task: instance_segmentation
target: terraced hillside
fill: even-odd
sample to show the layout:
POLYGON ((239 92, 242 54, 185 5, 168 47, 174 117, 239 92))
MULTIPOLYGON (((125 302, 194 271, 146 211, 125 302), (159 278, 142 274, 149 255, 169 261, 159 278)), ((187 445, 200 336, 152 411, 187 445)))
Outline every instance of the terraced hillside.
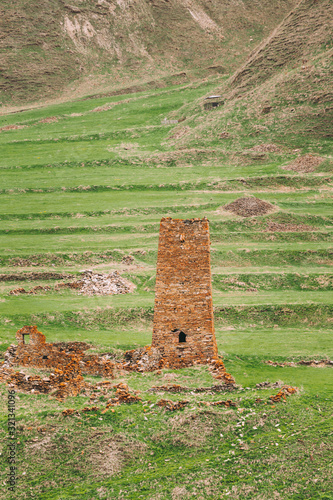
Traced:
MULTIPOLYGON (((27 498, 27 487, 36 498, 133 498, 168 499, 196 498, 329 499, 333 493, 329 463, 331 440, 332 367, 320 361, 332 358, 332 165, 327 137, 319 137, 309 142, 296 137, 294 145, 276 141, 266 145, 255 135, 238 135, 236 145, 223 138, 213 145, 197 139, 188 147, 174 149, 174 144, 188 128, 164 120, 213 90, 217 82, 213 77, 200 84, 190 84, 126 95, 71 102, 0 117, 1 194, 0 215, 1 274, 0 279, 0 335, 2 352, 13 342, 16 330, 26 324, 37 324, 49 342, 81 340, 92 344, 95 352, 108 352, 116 359, 126 350, 151 343, 159 220, 164 216, 186 218, 207 216, 210 221, 215 325, 219 352, 224 356, 226 367, 243 387, 230 394, 208 392, 214 380, 205 366, 146 374, 121 372, 115 382, 126 381, 132 389, 139 390, 143 403, 117 406, 113 411, 101 412, 106 396, 97 391, 90 403, 102 407, 90 413, 64 418, 60 412, 69 407, 80 410, 90 402, 85 394, 61 403, 45 395, 20 393, 16 406, 20 437, 18 441, 18 484, 15 498, 27 498), (106 273, 116 270, 136 285, 135 292, 110 296, 80 295, 77 290, 55 285, 77 279, 84 268, 106 273), (272 386, 256 387, 262 381, 281 382, 300 389, 284 403, 269 404, 272 386), (180 413, 172 413, 155 406, 161 396, 174 401, 185 399, 191 403, 180 413), (158 393, 149 392, 153 385, 164 386, 170 381, 190 388, 186 395, 170 394, 162 388, 158 393), (238 409, 210 405, 222 398, 237 401, 238 409), (206 392, 192 392, 204 385, 206 392)), ((96 384, 99 378, 85 377, 96 384)))

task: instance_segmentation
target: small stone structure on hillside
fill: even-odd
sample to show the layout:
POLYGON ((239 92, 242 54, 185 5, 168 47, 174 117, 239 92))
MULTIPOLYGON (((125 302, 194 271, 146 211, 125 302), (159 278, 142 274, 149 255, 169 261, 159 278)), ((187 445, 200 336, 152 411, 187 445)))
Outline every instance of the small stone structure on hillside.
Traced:
POLYGON ((217 357, 217 347, 214 330, 211 280, 209 223, 206 218, 185 220, 168 218, 162 218, 160 228, 155 296, 152 348, 157 348, 160 352, 165 366, 171 368, 188 366, 198 363, 204 364, 217 357))
POLYGON ((205 98, 204 107, 205 110, 210 110, 218 107, 224 104, 224 102, 221 95, 212 95, 205 98))

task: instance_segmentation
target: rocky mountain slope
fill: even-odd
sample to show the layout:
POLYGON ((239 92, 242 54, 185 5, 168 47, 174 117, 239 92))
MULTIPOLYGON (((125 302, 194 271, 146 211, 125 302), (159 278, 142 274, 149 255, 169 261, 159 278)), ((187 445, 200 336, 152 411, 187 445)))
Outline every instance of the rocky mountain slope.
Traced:
POLYGON ((68 96, 91 94, 108 89, 116 89, 176 75, 168 83, 177 82, 187 76, 183 73, 194 72, 199 76, 215 73, 229 73, 242 64, 249 53, 281 20, 297 2, 296 0, 231 0, 227 2, 216 0, 71 0, 41 0, 35 3, 28 0, 2 0, 0 6, 0 100, 2 104, 31 101, 54 96, 65 90, 68 96))

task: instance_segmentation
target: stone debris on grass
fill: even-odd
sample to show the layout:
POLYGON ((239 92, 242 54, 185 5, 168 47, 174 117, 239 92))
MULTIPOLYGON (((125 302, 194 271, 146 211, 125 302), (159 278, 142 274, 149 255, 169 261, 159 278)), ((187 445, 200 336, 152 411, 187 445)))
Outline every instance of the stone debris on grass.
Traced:
POLYGON ((208 406, 216 406, 233 407, 237 407, 237 402, 233 402, 232 400, 227 400, 225 401, 214 401, 212 402, 202 401, 198 403, 199 405, 208 406))
MULTIPOLYGON (((126 383, 120 383, 113 386, 116 390, 116 396, 108 401, 104 409, 96 406, 86 407, 80 410, 68 409, 62 411, 62 416, 80 415, 80 411, 84 413, 101 410, 102 414, 106 413, 110 408, 113 413, 115 410, 111 408, 126 403, 124 404, 138 403, 145 404, 140 397, 137 396, 139 391, 133 391, 137 394, 130 394, 128 386, 126 383)), ((265 382, 257 384, 257 388, 267 388, 280 387, 279 392, 275 395, 270 396, 268 400, 269 404, 285 401, 287 397, 298 392, 298 388, 283 384, 283 383, 279 381, 273 384, 265 382)), ((173 411, 180 410, 192 403, 187 400, 174 401, 166 399, 160 399, 156 404, 159 408, 163 408, 169 411, 173 411)), ((211 401, 197 401, 196 404, 200 407, 215 407, 222 406, 226 408, 237 407, 239 402, 228 399, 227 400, 211 401)), ((257 398, 254 404, 266 403, 263 399, 257 398)), ((156 387, 153 386, 148 392, 156 392, 156 387)), ((149 407, 151 408, 156 405, 154 403, 149 407)), ((182 386, 175 385, 177 389, 182 386)), ((148 420, 145 415, 145 420, 148 420)), ((95 397, 96 395, 91 396, 95 397)))
POLYGON ((275 395, 270 396, 269 400, 272 403, 280 402, 282 400, 286 400, 286 397, 290 395, 298 392, 298 388, 297 387, 293 387, 286 385, 282 387, 279 392, 275 395))
POLYGON ((230 386, 236 385, 235 379, 233 378, 231 374, 227 373, 225 366, 221 358, 219 357, 215 359, 212 359, 209 365, 209 370, 213 378, 220 380, 221 380, 227 385, 232 385, 230 386))
POLYGON ((274 362, 270 360, 264 361, 265 364, 269 364, 270 366, 279 367, 294 367, 302 365, 314 367, 318 367, 333 366, 333 361, 329 359, 322 359, 320 360, 301 360, 297 362, 296 361, 286 362, 274 362))
POLYGON ((153 386, 147 391, 152 392, 159 392, 182 393, 206 393, 227 392, 231 392, 237 390, 242 390, 242 387, 237 386, 234 384, 229 384, 213 385, 210 387, 202 387, 194 388, 183 386, 176 384, 171 384, 169 385, 153 386))
POLYGON ((190 402, 186 400, 183 400, 176 402, 169 400, 162 399, 156 403, 158 407, 164 408, 169 411, 175 411, 183 408, 189 404, 190 402))
POLYGON ((114 271, 108 274, 98 273, 88 270, 87 270, 82 273, 81 283, 82 283, 79 293, 85 295, 105 295, 126 294, 134 291, 135 285, 121 276, 118 271, 114 271))
POLYGON ((283 386, 285 384, 281 381, 278 381, 274 383, 271 383, 267 381, 263 381, 265 382, 257 383, 256 385, 256 389, 262 389, 275 388, 279 388, 283 386))
POLYGON ((223 207, 225 211, 226 210, 236 214, 243 217, 248 217, 264 215, 274 210, 275 208, 272 204, 255 197, 243 197, 239 198, 233 202, 228 204, 223 207))
POLYGON ((28 294, 32 294, 34 295, 43 292, 47 292, 51 290, 51 287, 47 285, 44 286, 38 285, 28 291, 24 288, 18 288, 14 289, 9 292, 9 295, 15 295, 28 294))
MULTIPOLYGON (((190 404, 190 401, 185 400, 181 400, 177 402, 176 402, 169 400, 161 399, 156 403, 158 407, 164 408, 169 411, 175 411, 181 409, 190 404)), ((233 400, 228 400, 226 401, 211 401, 213 402, 205 401, 201 401, 197 403, 200 406, 217 406, 232 407, 236 407, 238 403, 231 401, 233 400)))
POLYGON ((324 158, 310 154, 307 154, 303 156, 299 156, 293 161, 287 165, 282 167, 283 169, 288 170, 292 170, 296 172, 305 173, 309 173, 314 171, 324 160, 324 158))
POLYGON ((124 256, 121 261, 122 264, 131 265, 134 263, 134 257, 131 255, 126 255, 128 256, 124 256))
POLYGON ((137 395, 138 391, 135 391, 136 394, 132 394, 129 392, 129 388, 127 384, 125 383, 120 383, 114 386, 115 389, 116 387, 116 393, 115 397, 110 399, 107 403, 106 408, 108 409, 109 407, 118 405, 122 403, 132 404, 131 403, 141 402, 141 398, 137 395))
POLYGON ((29 290, 21 287, 14 289, 9 292, 10 295, 35 294, 51 291, 59 291, 65 289, 79 290, 79 294, 91 296, 96 295, 106 295, 125 294, 133 292, 136 286, 128 280, 124 278, 116 271, 107 274, 103 273, 97 273, 90 270, 86 270, 81 273, 80 279, 74 281, 56 284, 53 290, 49 285, 42 286, 38 285, 29 290))

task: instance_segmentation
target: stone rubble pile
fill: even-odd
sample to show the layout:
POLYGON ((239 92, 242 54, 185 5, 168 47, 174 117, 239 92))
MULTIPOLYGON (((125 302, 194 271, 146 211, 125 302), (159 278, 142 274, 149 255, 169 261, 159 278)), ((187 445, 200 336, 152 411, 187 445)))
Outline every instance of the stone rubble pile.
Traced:
POLYGON ((281 401, 282 400, 286 400, 286 396, 288 396, 290 395, 298 392, 298 388, 297 387, 293 387, 286 385, 284 385, 276 395, 270 396, 270 398, 269 398, 271 403, 276 403, 281 401))
POLYGON ((117 270, 108 274, 96 273, 90 270, 82 271, 82 279, 77 283, 81 284, 79 293, 85 295, 105 295, 126 294, 131 292, 135 289, 135 285, 121 276, 117 270))
MULTIPOLYGON (((106 295, 125 294, 133 292, 135 288, 135 285, 121 276, 117 270, 108 274, 102 273, 96 273, 90 270, 86 270, 81 273, 80 279, 75 281, 59 283, 55 285, 54 290, 57 291, 69 288, 70 289, 78 290, 80 294, 91 296, 94 295, 106 295)), ((14 289, 9 292, 10 295, 33 294, 39 294, 37 293, 52 291, 52 288, 48 285, 43 286, 37 285, 31 289, 19 288, 14 289)))
POLYGON ((159 369, 163 368, 164 364, 162 357, 162 354, 159 349, 150 346, 146 346, 137 349, 126 351, 124 355, 125 362, 123 365, 123 369, 130 371, 137 371, 142 372, 159 370, 159 369))
POLYGON ((170 400, 161 399, 161 400, 157 402, 157 406, 161 408, 166 408, 166 410, 171 411, 175 411, 183 408, 189 404, 190 402, 186 400, 182 400, 177 402, 174 402, 170 400))
POLYGON ((80 393, 84 385, 84 381, 81 372, 78 359, 73 355, 67 365, 61 369, 55 368, 53 373, 48 376, 43 378, 38 375, 30 375, 20 371, 16 371, 4 363, 0 368, 0 381, 6 383, 11 387, 24 392, 39 393, 47 394, 52 393, 58 400, 62 400, 70 396, 75 396, 80 393))

